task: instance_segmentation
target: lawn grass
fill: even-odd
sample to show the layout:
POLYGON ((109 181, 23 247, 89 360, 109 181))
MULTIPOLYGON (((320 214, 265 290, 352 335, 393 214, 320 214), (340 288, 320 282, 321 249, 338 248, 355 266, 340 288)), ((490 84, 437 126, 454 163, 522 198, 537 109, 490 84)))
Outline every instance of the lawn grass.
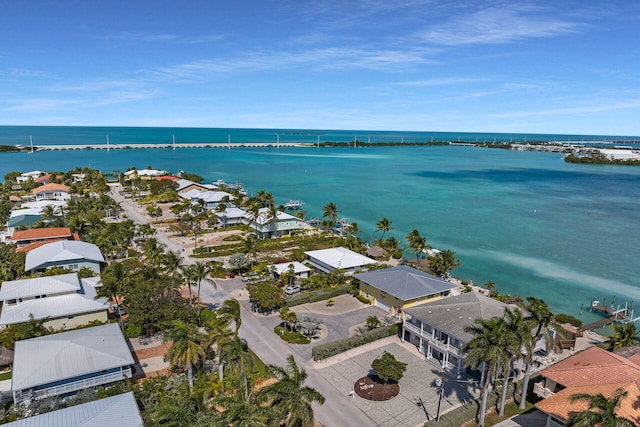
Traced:
POLYGON ((494 412, 487 413, 485 417, 485 426, 489 427, 499 423, 516 415, 529 412, 535 410, 534 404, 528 401, 526 403, 526 407, 523 411, 518 408, 518 402, 507 403, 505 407, 504 416, 500 417, 494 412))
POLYGON ((0 381, 7 380, 12 378, 12 371, 8 371, 6 372, 0 373, 0 381))

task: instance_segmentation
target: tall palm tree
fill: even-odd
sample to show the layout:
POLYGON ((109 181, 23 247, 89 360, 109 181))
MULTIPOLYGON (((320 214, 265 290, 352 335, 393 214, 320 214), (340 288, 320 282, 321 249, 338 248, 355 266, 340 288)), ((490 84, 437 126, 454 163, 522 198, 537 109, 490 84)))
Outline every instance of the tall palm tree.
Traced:
MULTIPOLYGON (((192 276, 193 281, 197 284, 197 300, 199 309, 198 310, 198 325, 200 325, 201 303, 200 298, 201 284, 203 280, 205 280, 211 271, 211 267, 206 263, 198 261, 192 265, 190 272, 192 276)), ((212 286, 216 287, 215 281, 212 286)))
POLYGON ((214 422, 213 426, 228 427, 267 427, 272 425, 271 420, 274 414, 273 408, 262 405, 258 400, 252 397, 253 395, 245 397, 237 393, 229 394, 222 393, 214 399, 215 404, 226 409, 218 415, 214 422))
POLYGON ((165 355, 165 360, 169 361, 172 365, 177 365, 187 370, 187 373, 190 391, 193 391, 193 369, 196 364, 205 357, 205 353, 201 345, 202 340, 202 336, 195 325, 177 320, 173 322, 173 327, 164 337, 164 341, 173 341, 172 345, 165 355))
POLYGON ((338 220, 338 215, 341 211, 339 210, 334 202, 328 202, 323 208, 323 218, 327 218, 332 232, 333 232, 335 226, 338 220))
POLYGON ((593 395, 585 393, 574 394, 569 397, 572 402, 581 401, 587 402, 588 406, 588 410, 572 415, 565 425, 568 427, 589 427, 593 426, 610 427, 632 427, 636 425, 633 421, 616 415, 616 410, 619 408, 621 401, 627 397, 628 392, 621 388, 618 388, 609 399, 600 393, 593 395))
POLYGON ((526 395, 530 378, 532 363, 533 365, 533 352, 536 344, 540 337, 541 332, 548 327, 553 318, 553 314, 543 299, 532 297, 527 298, 528 303, 526 307, 527 311, 531 314, 532 321, 535 325, 536 329, 535 333, 532 335, 530 343, 527 346, 527 354, 525 355, 526 367, 521 394, 519 409, 526 409, 526 395))
POLYGON ((391 230, 391 221, 390 221, 385 217, 381 219, 376 223, 376 230, 378 231, 382 231, 381 242, 382 240, 383 242, 385 233, 391 230))
POLYGON ((144 256, 148 263, 152 266, 159 266, 163 258, 164 254, 164 246, 160 243, 154 238, 148 238, 142 246, 142 251, 144 256))
POLYGON ((259 394, 259 398, 281 411, 281 415, 284 421, 285 426, 309 427, 313 426, 313 415, 312 404, 315 403, 323 404, 325 400, 324 396, 316 390, 310 387, 304 385, 307 375, 303 369, 299 369, 292 354, 287 357, 287 364, 286 368, 273 365, 269 365, 269 370, 279 381, 262 389, 259 394))
POLYGON ((448 271, 458 267, 462 265, 454 252, 449 249, 447 249, 429 258, 429 268, 435 275, 440 276, 445 276, 448 271))
POLYGON ((407 234, 406 238, 408 243, 408 247, 415 252, 418 266, 420 265, 420 258, 423 252, 427 247, 427 238, 420 235, 419 231, 416 228, 407 234))
POLYGON ((531 342, 531 331, 532 327, 531 322, 526 321, 521 310, 517 309, 512 310, 505 308, 503 317, 506 324, 506 329, 503 335, 504 347, 507 359, 503 367, 503 384, 501 396, 501 401, 499 409, 499 417, 504 416, 504 411, 510 373, 512 364, 517 360, 522 358, 522 346, 526 347, 526 343, 531 342))
POLYGON ((252 361, 251 355, 248 351, 248 347, 245 341, 240 339, 238 335, 231 339, 223 341, 219 346, 220 357, 220 361, 230 368, 233 372, 237 372, 243 380, 245 400, 248 396, 249 392, 247 382, 247 376, 246 371, 251 367, 252 361))
POLYGON ((259 251, 257 245, 257 239, 256 234, 250 233, 243 239, 244 247, 243 252, 250 257, 252 263, 255 263, 257 259, 257 254, 259 251))
POLYGON ((617 350, 623 347, 640 345, 640 338, 637 331, 634 323, 627 323, 625 324, 615 324, 611 326, 613 333, 610 339, 611 347, 613 351, 617 350))
POLYGON ((464 363, 465 366, 469 366, 475 369, 482 369, 482 380, 481 385, 482 393, 481 404, 478 423, 478 427, 484 427, 485 416, 489 386, 500 368, 508 358, 505 352, 503 338, 506 327, 506 323, 502 317, 494 317, 489 319, 485 320, 479 318, 474 320, 474 325, 464 327, 465 332, 472 334, 473 338, 463 347, 463 352, 467 353, 464 363))

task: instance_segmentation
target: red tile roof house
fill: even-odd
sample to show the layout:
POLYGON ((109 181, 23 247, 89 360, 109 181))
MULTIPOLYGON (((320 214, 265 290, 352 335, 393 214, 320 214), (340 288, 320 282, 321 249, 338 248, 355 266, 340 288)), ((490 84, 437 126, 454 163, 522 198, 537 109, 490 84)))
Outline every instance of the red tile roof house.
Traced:
POLYGON ((600 393, 609 398, 619 388, 626 390, 629 394, 622 400, 616 415, 631 419, 636 425, 640 425, 640 365, 636 363, 632 357, 628 359, 622 356, 594 346, 559 362, 541 371, 542 380, 534 385, 534 394, 546 398, 535 406, 547 415, 546 427, 564 426, 568 419, 573 415, 588 409, 587 403, 583 401, 571 402, 570 396, 580 393, 585 393, 594 395, 600 393))
POLYGON ((70 228, 66 227, 54 227, 50 228, 37 228, 19 231, 14 231, 9 240, 16 244, 18 252, 27 252, 44 244, 62 240, 79 240, 79 236, 75 233, 71 232, 70 228))
POLYGON ((60 184, 53 183, 49 183, 32 190, 32 194, 35 196, 36 200, 69 200, 70 197, 69 194, 70 187, 60 184))

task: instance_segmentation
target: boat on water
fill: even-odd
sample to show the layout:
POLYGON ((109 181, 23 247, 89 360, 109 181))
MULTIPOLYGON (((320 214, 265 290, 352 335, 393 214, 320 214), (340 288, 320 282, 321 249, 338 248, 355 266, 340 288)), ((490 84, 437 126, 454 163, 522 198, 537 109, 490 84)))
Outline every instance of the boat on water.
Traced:
POLYGON ((298 200, 289 200, 284 206, 286 210, 303 210, 304 208, 304 204, 302 201, 298 200))

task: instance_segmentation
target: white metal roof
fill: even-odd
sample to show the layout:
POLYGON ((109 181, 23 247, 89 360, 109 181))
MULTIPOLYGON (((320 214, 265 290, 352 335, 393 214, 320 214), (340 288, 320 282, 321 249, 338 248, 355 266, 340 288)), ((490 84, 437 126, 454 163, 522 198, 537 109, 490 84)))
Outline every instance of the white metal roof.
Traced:
POLYGON ((224 197, 231 198, 231 194, 226 192, 218 191, 207 191, 205 192, 201 192, 193 196, 191 196, 191 200, 194 202, 198 200, 198 199, 202 199, 205 203, 217 203, 221 202, 224 197))
POLYGON ((125 366, 134 365, 134 360, 117 323, 115 323, 89 328, 74 330, 16 342, 12 381, 12 391, 23 390, 42 385, 125 366))
POLYGON ((333 248, 304 252, 310 257, 330 266, 335 269, 349 269, 377 263, 375 260, 359 254, 343 247, 336 247, 338 248, 333 248))
MULTIPOLYGON (((259 214, 255 221, 258 224, 262 225, 267 223, 271 220, 271 216, 269 214, 270 209, 266 207, 259 209, 259 214)), ((287 213, 278 210, 276 216, 278 221, 293 220, 300 221, 300 219, 287 213)), ((251 214, 247 212, 246 217, 250 219, 253 219, 251 214)))
POLYGON ((108 426, 125 427, 143 427, 143 422, 132 391, 114 396, 46 413, 39 415, 18 420, 4 425, 11 427, 102 427, 108 426))
POLYGON ((105 311, 109 308, 109 304, 106 298, 102 298, 95 300, 84 295, 75 293, 28 300, 14 305, 4 305, 0 317, 0 325, 7 325, 28 322, 31 316, 36 320, 49 318, 54 319, 96 312, 105 311))
POLYGON ((51 206, 60 208, 61 207, 67 206, 67 201, 61 200, 38 200, 40 201, 26 202, 22 203, 21 207, 31 209, 38 209, 42 210, 45 206, 51 206))
POLYGON ((77 260, 85 260, 97 262, 105 262, 104 258, 99 249, 96 245, 80 241, 63 240, 50 243, 29 251, 26 256, 25 265, 25 270, 28 271, 35 269, 47 263, 60 263, 77 260))
POLYGON ((81 289, 80 281, 76 273, 51 276, 47 276, 9 281, 3 282, 0 288, 0 301, 5 301, 13 299, 33 297, 39 295, 57 294, 66 293, 75 293, 81 289))
POLYGON ((293 270, 294 274, 312 271, 308 267, 301 263, 296 261, 293 262, 288 262, 276 264, 272 266, 275 272, 279 275, 281 275, 289 271, 289 266, 293 264, 293 270))

